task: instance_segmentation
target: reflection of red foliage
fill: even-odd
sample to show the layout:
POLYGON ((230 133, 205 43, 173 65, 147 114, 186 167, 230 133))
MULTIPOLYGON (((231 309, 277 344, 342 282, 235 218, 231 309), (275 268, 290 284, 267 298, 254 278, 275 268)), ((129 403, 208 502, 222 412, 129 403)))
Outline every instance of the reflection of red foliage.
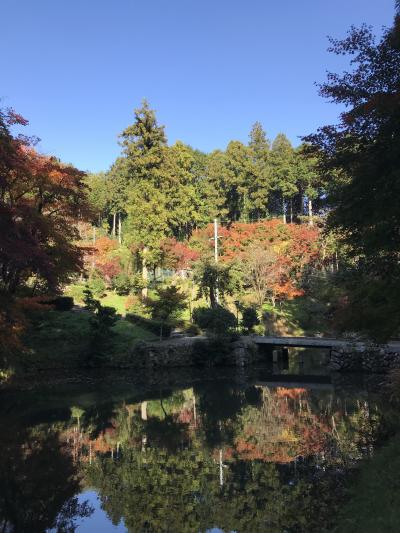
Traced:
POLYGON ((301 388, 291 388, 277 387, 275 395, 279 398, 283 398, 285 397, 294 399, 303 396, 307 395, 308 393, 307 389, 301 388))
POLYGON ((323 451, 330 433, 330 428, 325 422, 312 413, 307 397, 308 391, 302 388, 296 388, 292 389, 279 387, 268 400, 268 416, 263 422, 262 418, 256 422, 245 425, 243 434, 235 441, 235 452, 242 458, 248 460, 260 459, 266 461, 285 463, 293 461, 296 457, 313 455, 323 451))
POLYGON ((191 409, 187 408, 182 410, 181 410, 178 415, 177 420, 178 422, 186 424, 190 424, 193 420, 193 412, 191 409))

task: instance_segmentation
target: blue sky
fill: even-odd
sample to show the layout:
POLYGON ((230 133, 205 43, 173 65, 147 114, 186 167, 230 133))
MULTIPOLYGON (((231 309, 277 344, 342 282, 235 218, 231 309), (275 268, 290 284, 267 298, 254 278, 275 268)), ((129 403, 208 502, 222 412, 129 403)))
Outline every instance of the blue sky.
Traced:
POLYGON ((345 59, 335 57, 327 52, 327 35, 343 37, 350 25, 371 24, 379 35, 383 25, 392 25, 394 0, 220 0, 1 0, 0 63, 0 96, 3 106, 13 107, 31 121, 28 132, 41 137, 40 149, 86 170, 106 170, 119 153, 117 136, 133 119, 133 110, 145 96, 165 126, 170 143, 180 140, 205 151, 224 147, 232 138, 247 142, 249 130, 256 120, 261 121, 271 139, 281 130, 297 145, 299 136, 313 131, 320 125, 335 121, 339 110, 319 97, 314 81, 324 81, 326 70, 338 70, 345 65, 345 59))

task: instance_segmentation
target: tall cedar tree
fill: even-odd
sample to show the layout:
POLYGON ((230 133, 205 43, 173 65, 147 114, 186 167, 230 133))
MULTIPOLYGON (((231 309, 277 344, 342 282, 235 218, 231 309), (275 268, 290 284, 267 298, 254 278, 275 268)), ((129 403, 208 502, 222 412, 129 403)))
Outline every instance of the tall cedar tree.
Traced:
POLYGON ((296 178, 294 171, 294 151, 292 145, 285 135, 281 133, 277 135, 272 145, 271 162, 272 163, 273 181, 275 191, 277 191, 281 198, 282 206, 282 214, 284 223, 287 223, 287 201, 293 198, 297 191, 296 178))
POLYGON ((258 121, 253 126, 249 136, 250 138, 249 145, 250 155, 254 168, 254 179, 249 185, 248 193, 251 210, 249 217, 251 221, 256 221, 268 215, 268 203, 270 191, 272 186, 271 179, 270 156, 270 142, 267 138, 264 130, 258 121))
MULTIPOLYGON (((144 101, 142 107, 135 110, 135 122, 121 133, 121 142, 126 160, 126 169, 128 182, 126 211, 127 219, 126 225, 128 238, 137 245, 142 263, 142 272, 145 282, 148 276, 148 266, 157 262, 160 247, 160 243, 168 232, 168 212, 166 204, 166 196, 164 192, 164 179, 163 166, 165 161, 167 140, 164 131, 164 127, 158 125, 154 111, 150 109, 148 103, 144 101)), ((147 294, 146 287, 142 293, 147 294)))

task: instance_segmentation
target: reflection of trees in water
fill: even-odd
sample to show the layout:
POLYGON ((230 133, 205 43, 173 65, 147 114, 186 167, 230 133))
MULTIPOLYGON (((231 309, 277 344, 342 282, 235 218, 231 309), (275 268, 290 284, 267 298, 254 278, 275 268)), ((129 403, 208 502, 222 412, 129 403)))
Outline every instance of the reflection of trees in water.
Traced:
POLYGON ((238 388, 223 382, 210 383, 187 390, 156 396, 138 403, 71 408, 69 420, 52 424, 53 431, 21 434, 16 441, 5 446, 1 463, 8 452, 12 458, 8 472, 0 477, 3 486, 10 480, 8 491, 1 501, 2 511, 9 523, 15 523, 14 530, 21 532, 33 514, 37 522, 28 531, 40 531, 64 520, 67 532, 75 517, 87 513, 88 509, 79 505, 74 495, 79 491, 78 468, 86 482, 99 492, 103 507, 116 525, 122 517, 130 531, 203 531, 216 525, 227 531, 253 532, 262 531, 319 531, 321 523, 329 520, 332 513, 332 497, 340 480, 337 475, 356 459, 368 453, 381 427, 381 415, 365 401, 343 401, 328 394, 321 396, 302 389, 254 387, 238 388), (19 490, 21 484, 24 492, 10 504, 10 495, 19 490), (15 518, 20 507, 26 511, 15 518), (23 482, 22 470, 30 483, 23 482), (39 506, 45 504, 45 513, 39 506))
POLYGON ((42 532, 49 528, 54 528, 58 531, 66 532, 75 530, 74 524, 77 519, 89 516, 92 511, 88 503, 79 503, 76 494, 80 492, 80 481, 71 457, 63 451, 57 433, 45 428, 37 428, 33 431, 23 431, 19 432, 11 431, 1 428, 0 481, 0 527, 1 531, 31 533, 42 532))
MULTIPOLYGON (((380 421, 377 410, 372 413, 366 402, 343 403, 328 397, 318 402, 304 389, 235 388, 225 385, 210 384, 185 393, 179 404, 174 397, 146 410, 146 420, 142 420, 142 410, 139 405, 122 408, 119 412, 120 428, 126 428, 127 420, 131 422, 131 432, 123 447, 123 452, 118 462, 103 457, 87 468, 87 478, 100 492, 104 507, 116 524, 122 517, 130 531, 203 531, 216 525, 226 531, 235 530, 243 532, 272 531, 320 531, 322 523, 328 523, 332 516, 333 496, 338 491, 346 461, 352 462, 365 453, 365 442, 372 442, 380 421), (135 429, 146 435, 146 448, 137 445, 141 440, 134 437, 135 429), (141 419, 141 426, 133 421, 141 419), (223 461, 219 463, 220 449, 223 461), (222 484, 220 474, 223 467, 222 484)), ((115 430, 121 438, 122 434, 116 425, 115 430)))

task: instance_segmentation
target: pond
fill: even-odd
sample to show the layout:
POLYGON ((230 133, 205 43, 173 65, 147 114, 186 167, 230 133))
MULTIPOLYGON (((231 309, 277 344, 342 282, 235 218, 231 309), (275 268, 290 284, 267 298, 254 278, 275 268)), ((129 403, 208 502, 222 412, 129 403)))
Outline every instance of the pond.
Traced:
POLYGON ((332 521, 347 474, 358 461, 373 454, 375 446, 392 431, 385 407, 362 377, 330 375, 317 360, 307 370, 298 366, 299 354, 291 350, 289 361, 247 371, 176 369, 153 376, 123 375, 83 379, 78 383, 44 387, 39 390, 1 394, 0 418, 0 530, 23 532, 65 531, 94 532, 128 531, 133 532, 296 532, 323 531, 332 521))

